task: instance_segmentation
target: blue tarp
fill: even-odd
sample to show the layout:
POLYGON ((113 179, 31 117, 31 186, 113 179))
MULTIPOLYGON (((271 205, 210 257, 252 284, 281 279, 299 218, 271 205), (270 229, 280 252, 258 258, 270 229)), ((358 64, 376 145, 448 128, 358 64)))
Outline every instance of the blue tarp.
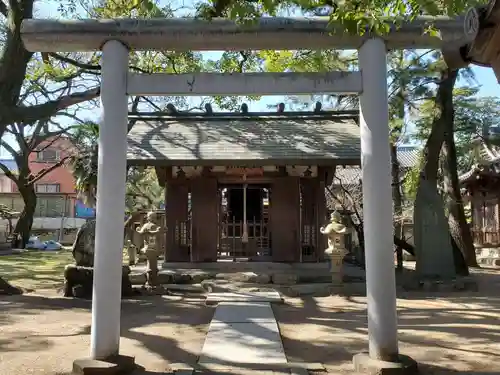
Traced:
POLYGON ((75 217, 80 218, 94 218, 96 214, 95 208, 87 206, 80 201, 77 201, 75 205, 75 217))

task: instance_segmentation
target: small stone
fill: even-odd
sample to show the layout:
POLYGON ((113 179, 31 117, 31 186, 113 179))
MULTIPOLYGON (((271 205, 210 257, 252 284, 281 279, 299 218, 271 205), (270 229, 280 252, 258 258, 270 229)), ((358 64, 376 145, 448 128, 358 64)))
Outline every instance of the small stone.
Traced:
POLYGON ((266 274, 257 273, 251 272, 246 272, 242 274, 246 280, 241 280, 252 283, 264 284, 268 284, 272 281, 270 275, 266 274))
POLYGON ((188 293, 203 293, 206 291, 205 290, 201 284, 167 284, 162 286, 169 291, 175 292, 188 293))
POLYGON ((72 296, 76 298, 90 298, 91 296, 92 291, 90 289, 90 294, 89 291, 82 285, 77 285, 72 287, 72 296))
MULTIPOLYGON (((145 273, 133 273, 129 275, 129 278, 132 284, 135 285, 143 285, 146 281, 147 280, 146 275, 145 273)), ((159 277, 161 281, 163 276, 161 273, 159 277)))
POLYGON ((422 286, 423 290, 432 292, 438 290, 439 287, 437 285, 434 281, 430 280, 424 280, 422 286))
POLYGON ((141 294, 146 295, 160 295, 169 294, 168 290, 164 288, 164 287, 160 285, 156 286, 152 286, 146 285, 141 288, 141 294))
POLYGON ((172 283, 177 284, 188 284, 192 283, 192 279, 190 275, 185 273, 181 273, 183 274, 175 274, 173 278, 172 283))
POLYGON ((479 286, 476 280, 472 279, 470 279, 465 281, 465 290, 473 291, 476 292, 479 290, 479 286))
POLYGON ((407 281, 406 279, 403 285, 403 288, 408 291, 412 291, 421 289, 423 287, 423 283, 421 283, 418 279, 414 278, 409 278, 407 281))
MULTIPOLYGON (((158 279, 158 283, 161 284, 167 284, 174 283, 174 275, 170 273, 166 273, 160 272, 157 277, 158 279)), ((146 276, 144 273, 144 284, 146 281, 146 276)))
POLYGON ((298 284, 288 287, 287 291, 290 296, 294 296, 311 295, 320 296, 318 295, 325 296, 330 294, 331 283, 313 283, 311 284, 298 284))
POLYGON ((298 278, 296 274, 288 273, 276 273, 272 275, 272 281, 274 284, 287 285, 292 285, 297 283, 298 278))
POLYGON ((63 296, 66 297, 73 297, 73 293, 71 285, 66 281, 64 283, 63 292, 63 296))
POLYGON ((212 279, 212 275, 210 273, 204 272, 196 272, 191 274, 191 279, 192 283, 197 284, 201 283, 203 281, 208 279, 212 279))
POLYGON ((455 280, 454 284, 454 288, 457 290, 461 291, 466 290, 466 283, 461 279, 457 279, 459 280, 455 280))
POLYGON ((226 280, 205 280, 201 282, 201 286, 205 291, 209 293, 220 292, 225 292, 236 289, 234 287, 235 285, 231 283, 226 280))
POLYGON ((211 280, 203 280, 200 284, 204 291, 208 293, 211 293, 215 291, 215 282, 211 280))
POLYGON ((442 282, 438 284, 439 292, 446 293, 451 293, 457 290, 455 287, 455 282, 452 282, 448 281, 446 282, 442 282))

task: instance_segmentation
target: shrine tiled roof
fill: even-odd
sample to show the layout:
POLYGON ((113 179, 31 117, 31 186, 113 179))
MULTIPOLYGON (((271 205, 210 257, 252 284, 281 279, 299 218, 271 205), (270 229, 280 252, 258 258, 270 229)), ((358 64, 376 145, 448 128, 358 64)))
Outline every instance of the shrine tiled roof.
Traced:
POLYGON ((177 164, 192 165, 206 165, 224 161, 229 162, 251 162, 262 165, 269 163, 297 163, 301 161, 319 165, 332 165, 340 163, 347 165, 355 165, 360 163, 360 140, 357 116, 351 112, 326 112, 306 113, 228 114, 208 114, 177 116, 178 115, 147 118, 143 116, 137 119, 128 136, 128 150, 127 157, 129 164, 156 165, 173 165, 177 164))
MULTIPOLYGON (((333 181, 333 185, 343 185, 341 186, 355 185, 359 184, 362 176, 361 173, 361 166, 347 166, 345 167, 337 167, 334 180, 333 181)), ((421 151, 417 148, 412 146, 405 146, 398 148, 397 153, 398 160, 401 170, 406 170, 413 167, 417 166, 418 164, 421 151)))
POLYGON ((484 135, 473 140, 474 149, 473 152, 474 163, 469 170, 459 176, 459 182, 462 184, 468 183, 484 177, 486 178, 494 176, 497 179, 500 174, 500 148, 497 144, 499 135, 497 127, 494 132, 484 135), (492 143, 492 139, 497 141, 492 143))

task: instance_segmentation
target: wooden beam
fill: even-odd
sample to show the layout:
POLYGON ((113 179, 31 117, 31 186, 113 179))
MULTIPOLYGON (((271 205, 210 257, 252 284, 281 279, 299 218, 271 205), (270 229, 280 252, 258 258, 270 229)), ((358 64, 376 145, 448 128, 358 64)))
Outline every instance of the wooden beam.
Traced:
POLYGON ((483 52, 482 53, 484 57, 487 61, 493 62, 496 57, 500 52, 500 24, 497 24, 494 31, 491 35, 489 40, 486 45, 483 52))
POLYGON ((349 165, 360 166, 360 157, 352 158, 325 158, 291 159, 226 159, 222 160, 208 159, 197 159, 179 160, 154 158, 148 159, 128 159, 128 166, 135 166, 167 167, 178 166, 211 166, 223 164, 227 166, 249 166, 253 167, 270 165, 270 164, 283 166, 288 165, 314 165, 328 167, 339 165, 349 165))
POLYGON ((495 59, 491 62, 491 66, 496 76, 498 83, 500 83, 500 50, 499 52, 495 59))
POLYGON ((166 185, 166 177, 167 169, 169 169, 171 168, 155 167, 155 170, 159 184, 161 187, 165 187, 166 185))
MULTIPOLYGON (((134 51, 143 50, 207 51, 228 50, 238 51, 242 50, 347 49, 357 49, 368 39, 376 36, 368 32, 362 36, 346 33, 342 24, 330 22, 329 17, 295 18, 268 17, 259 19, 252 25, 242 25, 226 19, 215 19, 208 21, 200 19, 186 18, 130 19, 106 19, 64 20, 28 19, 23 21, 21 32, 24 45, 31 52, 64 52, 99 51, 106 41, 114 39, 121 41, 134 51)), ((470 43, 476 36, 479 23, 470 21, 478 18, 477 11, 471 10, 465 15, 457 18, 441 17, 420 17, 411 22, 403 23, 400 27, 392 24, 390 33, 380 36, 386 41, 388 49, 440 48, 445 45, 456 44, 461 46, 470 43), (429 25, 434 25, 441 37, 433 36, 426 32, 429 25)))
POLYGON ((202 96, 229 95, 273 95, 335 93, 356 94, 362 91, 362 83, 361 72, 350 72, 306 73, 205 73, 171 74, 140 74, 130 73, 128 77, 127 90, 128 95, 150 96, 155 95, 179 96, 181 95, 202 96))

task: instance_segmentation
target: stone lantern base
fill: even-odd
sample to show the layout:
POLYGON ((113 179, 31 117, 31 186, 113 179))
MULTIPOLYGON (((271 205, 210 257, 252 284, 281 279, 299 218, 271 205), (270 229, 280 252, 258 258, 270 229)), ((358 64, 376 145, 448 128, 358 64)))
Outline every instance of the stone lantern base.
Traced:
POLYGON ((324 251, 330 262, 330 269, 332 280, 332 286, 341 286, 343 281, 343 259, 345 255, 346 251, 341 249, 328 249, 324 251))

